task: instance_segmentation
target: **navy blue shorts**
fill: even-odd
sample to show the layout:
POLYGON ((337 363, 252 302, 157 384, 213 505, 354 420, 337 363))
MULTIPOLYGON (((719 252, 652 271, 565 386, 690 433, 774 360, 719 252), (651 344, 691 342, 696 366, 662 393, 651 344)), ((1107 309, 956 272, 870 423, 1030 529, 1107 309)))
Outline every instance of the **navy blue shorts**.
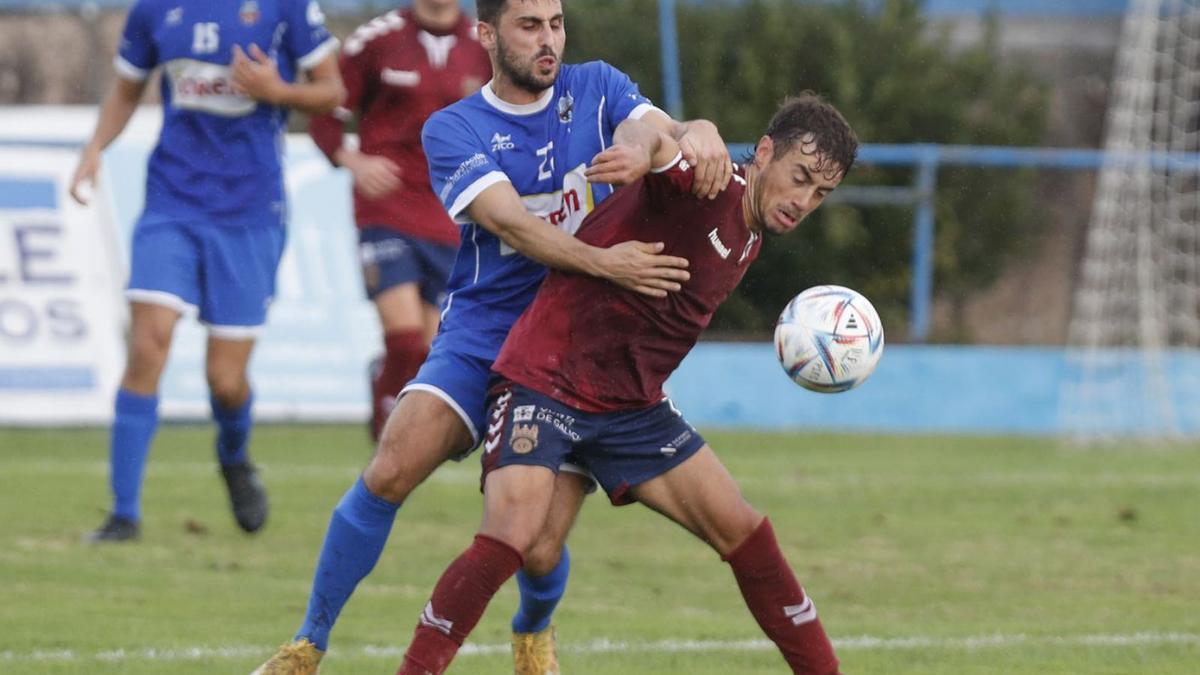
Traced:
POLYGON ((276 223, 257 226, 229 226, 214 222, 190 221, 146 211, 140 218, 133 233, 130 272, 126 296, 131 301, 167 306, 183 314, 197 312, 200 321, 208 326, 211 335, 229 339, 248 339, 256 337, 261 330, 276 289, 276 273, 284 250, 286 230, 276 223))
POLYGON ((706 442, 667 399, 646 409, 600 413, 583 412, 520 385, 503 381, 489 391, 488 426, 482 458, 484 479, 491 470, 510 465, 545 466, 557 473, 564 464, 572 464, 588 469, 616 505, 633 503, 629 489, 667 472, 697 452, 706 442))
POLYGON ((366 292, 370 300, 392 288, 407 283, 417 283, 423 300, 436 307, 440 307, 445 298, 447 281, 455 260, 457 247, 406 235, 389 228, 369 226, 359 230, 359 252, 366 292))

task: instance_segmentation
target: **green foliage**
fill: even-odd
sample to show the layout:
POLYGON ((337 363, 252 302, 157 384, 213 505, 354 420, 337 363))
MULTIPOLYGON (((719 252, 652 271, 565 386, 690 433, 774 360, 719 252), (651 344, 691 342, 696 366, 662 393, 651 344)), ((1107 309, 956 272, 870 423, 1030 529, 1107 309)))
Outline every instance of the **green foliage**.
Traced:
MULTIPOLYGON (((1047 101, 1046 87, 1028 73, 1007 67, 998 58, 992 25, 979 44, 952 50, 946 36, 922 17, 917 0, 855 0, 833 3, 786 0, 752 0, 679 4, 678 19, 686 118, 711 118, 730 142, 754 142, 781 99, 808 88, 824 95, 842 110, 864 143, 1035 145, 1043 134, 1047 101)), ((879 309, 893 339, 904 338, 911 277, 912 210, 901 207, 854 207, 826 206, 790 237, 768 242, 759 261, 713 323, 715 329, 761 333, 772 326, 779 310, 793 294, 815 283, 840 283, 868 294, 879 309)), ((1027 213, 1032 176, 1020 171, 943 168, 939 175, 934 287, 956 307, 965 296, 993 282, 1013 255, 1022 251, 1033 234, 1027 213)), ((654 100, 662 100, 656 0, 617 0, 603 3, 568 3, 568 58, 573 61, 602 58, 626 70, 654 100)), ((911 186, 913 170, 859 166, 846 184, 911 186)))

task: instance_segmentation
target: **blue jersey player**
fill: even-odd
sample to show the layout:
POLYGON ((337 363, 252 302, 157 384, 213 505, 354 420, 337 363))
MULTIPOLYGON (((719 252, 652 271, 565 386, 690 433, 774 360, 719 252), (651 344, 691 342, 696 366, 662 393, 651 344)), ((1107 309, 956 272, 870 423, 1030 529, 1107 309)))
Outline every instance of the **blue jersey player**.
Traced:
MULTIPOLYGON (((608 185, 589 183, 586 171, 594 156, 606 151, 614 173, 627 173, 624 183, 650 169, 646 151, 628 146, 626 120, 641 120, 678 139, 685 155, 699 166, 696 193, 713 197, 727 184, 732 168, 723 142, 710 122, 676 123, 649 103, 626 75, 604 63, 560 65, 565 39, 560 0, 477 0, 479 38, 491 57, 493 78, 480 92, 432 115, 422 134, 434 191, 461 228, 462 240, 451 276, 441 329, 424 364, 386 423, 378 450, 362 475, 334 510, 319 561, 305 621, 294 640, 280 649, 257 673, 314 673, 334 622, 358 582, 370 572, 380 555, 401 502, 444 461, 473 449, 486 430, 485 408, 490 366, 515 318, 527 307, 548 266, 607 279, 628 289, 659 297, 678 289, 687 276, 685 259, 659 255, 662 243, 629 241, 607 249, 586 245, 571 236, 589 210, 612 192, 608 185)), ((513 621, 516 673, 558 673, 549 618, 564 590, 568 565, 565 549, 557 545, 531 550, 518 577, 522 603, 513 621)), ((548 530, 566 531, 589 483, 564 471, 559 492, 565 516, 547 523, 548 530)))
POLYGON ((247 454, 252 394, 245 370, 274 291, 276 270, 284 246, 286 213, 280 153, 288 108, 324 113, 339 104, 344 93, 336 63, 336 41, 328 32, 317 0, 140 0, 131 8, 114 64, 117 75, 101 107, 96 129, 83 151, 72 183, 71 194, 82 204, 99 168, 102 150, 120 134, 136 108, 152 70, 162 67, 163 131, 148 163, 145 206, 134 230, 127 295, 131 310, 131 336, 126 368, 117 395, 110 444, 110 474, 114 505, 105 523, 89 537, 93 541, 129 541, 140 534, 140 488, 149 447, 158 424, 158 383, 169 352, 174 326, 182 314, 195 312, 208 329, 206 371, 217 428, 216 450, 237 524, 252 533, 265 524, 268 500, 247 454), (301 70, 308 81, 295 82, 301 70))

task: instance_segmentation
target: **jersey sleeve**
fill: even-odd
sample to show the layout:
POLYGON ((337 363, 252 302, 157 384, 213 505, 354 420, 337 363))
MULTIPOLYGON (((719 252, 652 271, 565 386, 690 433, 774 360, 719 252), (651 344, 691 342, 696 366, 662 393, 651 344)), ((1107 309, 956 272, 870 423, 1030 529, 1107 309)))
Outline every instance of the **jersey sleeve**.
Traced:
POLYGON ((432 115, 424 126, 422 132, 422 144, 429 163, 431 186, 451 218, 460 223, 468 220, 464 213, 468 206, 483 190, 497 183, 511 181, 507 175, 493 159, 487 147, 461 116, 444 111, 432 115))
POLYGON ((144 81, 158 64, 158 50, 153 38, 154 16, 150 1, 139 0, 132 7, 127 17, 119 46, 113 65, 118 75, 124 79, 136 82, 144 81))
POLYGON ((601 61, 598 66, 602 69, 601 77, 604 84, 607 123, 614 129, 627 118, 638 119, 651 110, 657 109, 649 99, 642 95, 637 85, 628 75, 605 62, 601 61))
POLYGON ((682 154, 678 153, 671 161, 662 167, 653 167, 644 177, 644 188, 647 198, 651 204, 658 206, 664 204, 671 199, 680 195, 690 194, 694 178, 694 172, 688 162, 682 158, 682 154))
POLYGON ((362 44, 358 44, 356 49, 351 48, 352 44, 349 40, 339 56, 339 69, 346 93, 343 104, 329 113, 310 116, 308 130, 315 143, 330 160, 334 163, 334 153, 343 146, 345 123, 356 114, 361 114, 360 105, 367 93, 367 83, 372 81, 372 52, 362 48, 362 44))
POLYGON ((286 11, 287 28, 283 43, 283 49, 294 63, 302 70, 309 70, 317 65, 336 49, 338 42, 326 28, 325 17, 318 0, 289 0, 286 11))

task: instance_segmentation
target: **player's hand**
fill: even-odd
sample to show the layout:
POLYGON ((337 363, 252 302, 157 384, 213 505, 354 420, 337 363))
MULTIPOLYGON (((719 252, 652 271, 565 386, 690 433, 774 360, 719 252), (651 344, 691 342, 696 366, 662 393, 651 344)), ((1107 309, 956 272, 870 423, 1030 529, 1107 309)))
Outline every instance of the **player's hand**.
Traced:
POLYGON ((354 187, 360 194, 369 199, 379 199, 402 187, 402 172, 399 166, 390 159, 386 157, 355 152, 346 156, 341 160, 341 164, 351 171, 354 179, 354 187))
POLYGON ((276 105, 281 98, 281 91, 286 86, 279 74, 277 66, 273 60, 256 45, 251 43, 246 53, 237 45, 232 46, 232 76, 235 89, 241 93, 262 102, 276 105))
POLYGON ((635 241, 626 241, 601 250, 601 267, 605 278, 622 287, 652 297, 660 298, 681 289, 681 284, 691 278, 686 269, 690 263, 684 258, 660 254, 664 247, 662 242, 650 243, 635 241))
POLYGON ((650 155, 644 148, 621 144, 617 144, 596 155, 584 173, 590 183, 604 183, 621 186, 631 183, 639 179, 650 170, 650 155))
POLYGON ((686 134, 678 141, 682 155, 694 168, 693 194, 711 199, 715 198, 728 184, 732 175, 732 166, 727 147, 714 124, 705 120, 696 120, 689 123, 686 134))
POLYGON ((91 195, 101 163, 101 153, 99 149, 89 145, 85 147, 80 156, 79 161, 72 178, 69 192, 72 198, 81 205, 87 205, 90 201, 91 195))

